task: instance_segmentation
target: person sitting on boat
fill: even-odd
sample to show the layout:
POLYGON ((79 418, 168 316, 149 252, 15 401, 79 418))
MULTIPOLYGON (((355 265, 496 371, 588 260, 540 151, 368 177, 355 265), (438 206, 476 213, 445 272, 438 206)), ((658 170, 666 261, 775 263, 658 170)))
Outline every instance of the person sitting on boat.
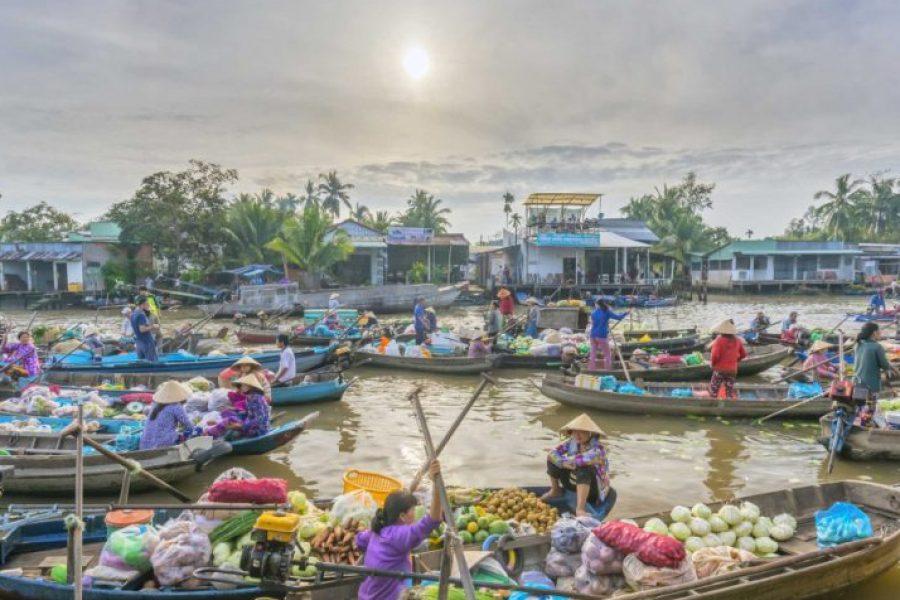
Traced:
POLYGON ((493 338, 499 334, 503 326, 503 318, 499 308, 499 302, 493 299, 490 304, 487 312, 485 316, 485 329, 488 335, 493 338))
POLYGON ((800 343, 806 334, 806 330, 797 323, 798 319, 798 315, 797 311, 791 311, 787 317, 781 321, 781 334, 780 338, 782 342, 786 342, 792 344, 800 343))
POLYGON ((433 333, 438 331, 438 321, 435 309, 433 307, 429 307, 425 309, 425 315, 428 331, 429 333, 433 333))
POLYGON ((483 335, 472 340, 469 345, 467 354, 468 358, 485 358, 491 353, 492 347, 490 341, 491 338, 487 335, 483 335))
POLYGON ((595 309, 591 315, 590 344, 590 350, 588 368, 592 370, 597 370, 597 353, 599 349, 603 357, 603 368, 608 371, 612 366, 612 359, 609 341, 609 323, 611 319, 621 320, 628 316, 629 312, 619 313, 613 312, 603 300, 598 298, 595 302, 595 309))
POLYGON ((507 321, 515 314, 515 304, 511 292, 503 286, 497 293, 497 297, 499 301, 499 308, 501 315, 503 315, 505 321, 507 321))
POLYGON ((282 387, 290 385, 296 377, 296 360, 294 352, 290 344, 290 337, 286 334, 278 334, 276 338, 276 344, 281 353, 278 370, 275 375, 273 387, 282 387))
POLYGON ((771 325, 771 321, 767 316, 764 311, 758 311, 757 315, 753 319, 750 324, 750 330, 757 334, 765 332, 771 325))
POLYGON ((232 408, 221 411, 222 421, 208 430, 207 434, 217 438, 228 440, 256 437, 266 434, 269 430, 269 423, 270 417, 268 404, 263 394, 263 389, 259 379, 250 374, 242 377, 234 382, 235 389, 227 394, 232 408))
MULTIPOLYGON (((370 529, 356 534, 356 545, 364 552, 363 565, 370 569, 405 572, 411 572, 411 552, 425 540, 441 523, 442 513, 438 486, 433 484, 429 512, 417 521, 415 515, 418 498, 406 490, 395 491, 388 495, 382 508, 377 509, 370 529)), ((402 579, 387 577, 367 576, 361 584, 358 593, 359 600, 398 600, 403 594, 405 583, 402 579)), ((433 482, 440 474, 440 464, 435 460, 429 466, 428 473, 433 482)))
POLYGON ((153 401, 148 418, 144 424, 139 447, 142 450, 146 450, 172 446, 200 433, 187 415, 183 405, 190 395, 191 391, 188 386, 180 382, 169 380, 159 386, 153 396, 153 401))
POLYGON ((552 488, 541 498, 545 500, 561 497, 568 491, 576 492, 576 516, 587 516, 586 504, 598 504, 605 500, 610 488, 609 465, 605 448, 600 441, 600 436, 605 435, 598 425, 586 414, 582 414, 561 428, 561 433, 568 438, 549 453, 547 461, 547 470, 552 488))
POLYGON ((885 313, 886 305, 884 294, 884 290, 879 289, 870 297, 867 310, 867 314, 874 314, 876 315, 885 313))
POLYGON ((877 323, 871 321, 864 324, 857 336, 857 341, 854 359, 854 384, 859 387, 864 388, 871 394, 876 396, 882 391, 882 374, 890 376, 893 370, 887 357, 885 348, 880 344, 881 336, 881 331, 877 323))
POLYGON ((267 370, 256 360, 248 356, 244 356, 238 360, 229 367, 220 372, 217 378, 219 387, 224 388, 231 388, 238 379, 247 376, 252 376, 258 380, 265 397, 267 400, 271 400, 271 386, 267 370))
POLYGON ((18 332, 17 342, 6 343, 7 335, 4 333, 2 349, 6 365, 2 367, 2 377, 17 379, 20 386, 34 380, 41 372, 41 365, 31 333, 26 330, 18 332))
POLYGON ((718 337, 712 342, 710 361, 713 372, 709 385, 710 395, 714 398, 718 397, 720 390, 724 384, 725 398, 736 398, 735 385, 739 362, 747 357, 747 352, 741 340, 737 335, 737 330, 732 319, 727 319, 715 327, 712 331, 718 337))
POLYGON ((413 324, 415 335, 415 342, 418 346, 424 343, 428 329, 428 321, 425 314, 425 301, 424 297, 418 297, 415 304, 413 316, 413 324))
POLYGON ((138 359, 154 362, 158 361, 156 342, 154 332, 159 332, 159 325, 151 322, 151 303, 149 298, 145 296, 139 298, 137 302, 137 306, 132 315, 132 326, 135 336, 135 348, 138 359))
POLYGON ((329 334, 334 332, 339 329, 341 325, 339 316, 337 312, 328 312, 322 321, 323 326, 324 326, 329 334))
POLYGON ((523 302, 528 308, 527 319, 524 333, 525 335, 534 339, 538 339, 538 330, 537 323, 540 311, 538 300, 533 297, 529 297, 523 302))
POLYGON ((329 311, 337 311, 341 306, 339 299, 340 294, 336 293, 332 293, 329 297, 328 308, 329 311))
POLYGON ((104 344, 100 337, 100 333, 95 327, 89 327, 85 332, 82 342, 82 347, 91 353, 92 357, 95 362, 100 362, 102 359, 104 344))
POLYGON ((803 364, 803 369, 809 373, 811 378, 815 381, 820 380, 830 380, 835 379, 838 375, 838 367, 831 362, 831 357, 827 356, 827 351, 834 346, 822 340, 818 340, 810 346, 808 356, 803 364))

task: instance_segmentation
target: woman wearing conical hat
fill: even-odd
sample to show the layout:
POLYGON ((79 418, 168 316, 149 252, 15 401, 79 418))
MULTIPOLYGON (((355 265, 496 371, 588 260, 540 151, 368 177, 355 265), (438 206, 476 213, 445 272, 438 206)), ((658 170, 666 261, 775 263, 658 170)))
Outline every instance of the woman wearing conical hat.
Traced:
POLYGON ((822 340, 818 340, 813 343, 809 349, 809 354, 803 364, 803 370, 806 370, 814 380, 833 380, 838 374, 838 367, 831 362, 831 358, 827 355, 827 351, 833 346, 822 340))
POLYGON ((568 438, 549 453, 547 461, 547 471, 550 478, 551 488, 544 496, 545 500, 563 496, 567 490, 576 494, 576 516, 589 515, 585 505, 599 503, 605 500, 610 489, 609 466, 605 448, 600 441, 600 436, 605 434, 588 415, 582 414, 565 425, 559 430, 568 438))
POLYGON ((742 341, 737 337, 737 330, 733 320, 727 319, 715 327, 711 332, 717 335, 711 346, 711 356, 710 361, 713 372, 710 382, 710 395, 714 398, 718 397, 720 389, 724 386, 726 398, 736 398, 735 385, 739 362, 748 356, 742 341))
POLYGON ((248 356, 244 356, 228 367, 219 373, 217 378, 219 387, 226 389, 232 387, 235 381, 240 378, 248 375, 252 375, 258 379, 264 395, 267 400, 271 402, 271 384, 268 371, 256 360, 248 356))
POLYGON ((153 402, 149 416, 144 426, 139 446, 141 450, 160 448, 174 445, 191 436, 199 433, 185 412, 183 405, 188 398, 191 392, 187 385, 180 382, 169 380, 159 386, 153 396, 153 402))

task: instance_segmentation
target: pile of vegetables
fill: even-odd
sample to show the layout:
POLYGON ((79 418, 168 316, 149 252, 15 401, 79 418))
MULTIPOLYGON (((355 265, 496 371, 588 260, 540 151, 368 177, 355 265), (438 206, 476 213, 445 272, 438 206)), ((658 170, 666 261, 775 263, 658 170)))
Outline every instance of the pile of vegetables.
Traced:
POLYGON ((673 537, 682 542, 688 552, 694 552, 702 548, 726 546, 742 549, 760 556, 772 556, 778 552, 778 543, 789 540, 795 534, 797 525, 795 518, 788 514, 781 514, 771 518, 761 515, 759 507, 750 502, 744 502, 739 506, 725 504, 715 514, 706 504, 698 503, 689 509, 684 506, 675 506, 670 513, 671 520, 668 524, 659 518, 650 518, 644 525, 644 530, 673 537))
POLYGON ((209 536, 212 547, 212 564, 217 567, 231 567, 239 570, 243 546, 252 544, 250 536, 259 514, 256 510, 243 511, 219 524, 210 532, 209 536))
POLYGON ((338 524, 328 524, 314 537, 310 541, 311 553, 323 561, 334 563, 356 564, 361 554, 356 542, 356 534, 367 529, 367 524, 352 518, 346 522, 345 526, 338 524))
POLYGON ((464 544, 482 544, 490 534, 503 535, 509 531, 508 523, 496 515, 486 512, 483 507, 476 506, 472 507, 464 507, 459 511, 455 525, 464 544))
POLYGON ((518 488, 507 488, 493 492, 480 506, 489 514, 495 515, 504 520, 512 519, 520 523, 531 524, 539 534, 547 533, 559 517, 558 510, 541 501, 534 493, 518 488))

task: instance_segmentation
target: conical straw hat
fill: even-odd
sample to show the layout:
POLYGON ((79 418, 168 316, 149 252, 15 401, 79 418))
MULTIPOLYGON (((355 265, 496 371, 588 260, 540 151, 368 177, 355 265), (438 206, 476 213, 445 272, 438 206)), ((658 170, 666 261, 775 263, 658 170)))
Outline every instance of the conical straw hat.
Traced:
POLYGON ((240 385, 246 385, 255 389, 260 392, 264 392, 263 385, 257 376, 250 374, 248 374, 236 380, 234 383, 236 387, 240 385))
POLYGON ((737 335, 737 330, 734 323, 732 319, 726 319, 720 323, 712 329, 712 333, 717 334, 737 335))
POLYGON ((246 365, 256 368, 262 368, 262 365, 257 361, 251 357, 245 356, 235 362, 231 367, 236 367, 246 365))
POLYGON ((191 392, 185 385, 177 381, 170 380, 161 384, 157 389, 153 396, 154 402, 162 405, 179 403, 187 400, 191 392))
POLYGON ((602 429, 586 414, 583 413, 565 425, 560 430, 561 432, 566 433, 573 431, 584 431, 600 435, 605 435, 602 429))
POLYGON ((809 351, 814 353, 817 352, 830 349, 834 346, 822 340, 817 340, 810 347, 809 351))

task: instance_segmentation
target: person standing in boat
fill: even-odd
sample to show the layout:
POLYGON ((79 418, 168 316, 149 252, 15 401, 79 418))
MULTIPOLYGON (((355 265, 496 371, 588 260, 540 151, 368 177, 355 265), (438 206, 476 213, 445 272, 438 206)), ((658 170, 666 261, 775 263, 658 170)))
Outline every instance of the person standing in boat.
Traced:
POLYGON ((427 324, 427 329, 429 333, 434 333, 438 331, 438 320, 435 309, 433 307, 429 307, 425 309, 425 316, 427 324))
POLYGON ((880 344, 881 332, 877 322, 867 322, 862 327, 857 337, 857 341, 854 362, 854 384, 859 387, 864 388, 872 395, 876 396, 882 391, 882 374, 890 376, 893 372, 884 347, 880 344))
POLYGON ((148 418, 143 427, 139 448, 145 450, 167 447, 177 444, 192 436, 199 434, 199 429, 195 427, 187 415, 183 405, 190 395, 191 391, 185 384, 171 380, 165 382, 159 386, 153 396, 153 401, 148 418))
POLYGON ((503 316, 506 323, 512 318, 515 312, 515 305, 510 291, 504 287, 502 287, 498 292, 497 297, 499 300, 499 309, 502 316, 503 316))
POLYGON ((151 302, 146 296, 138 297, 137 306, 132 315, 132 326, 135 336, 135 348, 138 359, 154 362, 158 361, 156 341, 154 334, 159 331, 159 324, 151 322, 151 302))
POLYGON ((503 317, 499 308, 499 303, 494 299, 490 304, 487 312, 485 316, 485 330, 488 336, 493 339, 499 334, 503 326, 503 317))
POLYGON ((296 377, 296 360, 294 352, 290 344, 290 337, 286 334, 278 334, 276 341, 277 346, 281 353, 278 371, 276 372, 273 387, 282 387, 290 385, 296 377))
POLYGON ((605 435, 598 425, 587 414, 582 414, 561 428, 560 432, 568 438, 550 452, 547 459, 547 470, 552 488, 541 498, 545 500, 562 497, 566 491, 576 492, 576 516, 585 516, 589 514, 586 509, 588 503, 595 504, 602 503, 606 498, 610 490, 609 463, 605 448, 600 441, 600 436, 605 435))
POLYGON ((867 314, 873 314, 877 315, 885 313, 886 305, 884 294, 884 290, 878 289, 870 298, 867 310, 867 314))
POLYGON ((829 381, 835 379, 838 375, 838 367, 831 360, 827 353, 833 346, 822 340, 818 340, 813 343, 809 349, 809 354, 803 364, 803 370, 807 370, 814 382, 822 380, 829 381))
POLYGON ((6 344, 7 337, 5 333, 3 339, 2 350, 6 364, 0 371, 5 378, 10 377, 17 378, 20 386, 29 383, 41 373, 41 365, 32 336, 29 331, 23 330, 18 333, 17 342, 6 344))
POLYGON ((415 341, 416 345, 420 345, 424 343, 426 338, 426 334, 428 330, 428 321, 425 312, 425 301, 424 297, 418 297, 415 304, 413 316, 413 323, 415 334, 415 341))
POLYGON ((337 311, 341 306, 339 299, 339 293, 333 293, 329 296, 328 309, 330 311, 337 311))
POLYGON ((609 323, 610 319, 621 320, 628 316, 629 312, 619 313, 614 313, 603 300, 598 298, 595 303, 595 309, 591 315, 590 342, 590 350, 588 366, 589 370, 597 370, 597 355, 598 349, 603 355, 603 369, 608 370, 612 368, 612 359, 609 341, 609 323))
POLYGON ((524 332, 526 336, 536 339, 538 338, 538 328, 537 324, 540 311, 537 298, 529 297, 524 302, 528 309, 526 324, 524 332))
POLYGON ((160 324, 160 306, 156 297, 151 293, 149 288, 145 285, 143 285, 138 288, 138 299, 143 298, 147 299, 149 306, 147 313, 151 321, 157 324, 160 324))
POLYGON ((718 397, 720 390, 724 384, 725 397, 730 398, 736 398, 735 385, 738 368, 738 363, 746 357, 747 353, 742 341, 737 335, 737 330, 732 319, 727 319, 715 327, 711 332, 718 335, 712 343, 710 361, 713 372, 709 385, 710 395, 714 398, 718 397))

